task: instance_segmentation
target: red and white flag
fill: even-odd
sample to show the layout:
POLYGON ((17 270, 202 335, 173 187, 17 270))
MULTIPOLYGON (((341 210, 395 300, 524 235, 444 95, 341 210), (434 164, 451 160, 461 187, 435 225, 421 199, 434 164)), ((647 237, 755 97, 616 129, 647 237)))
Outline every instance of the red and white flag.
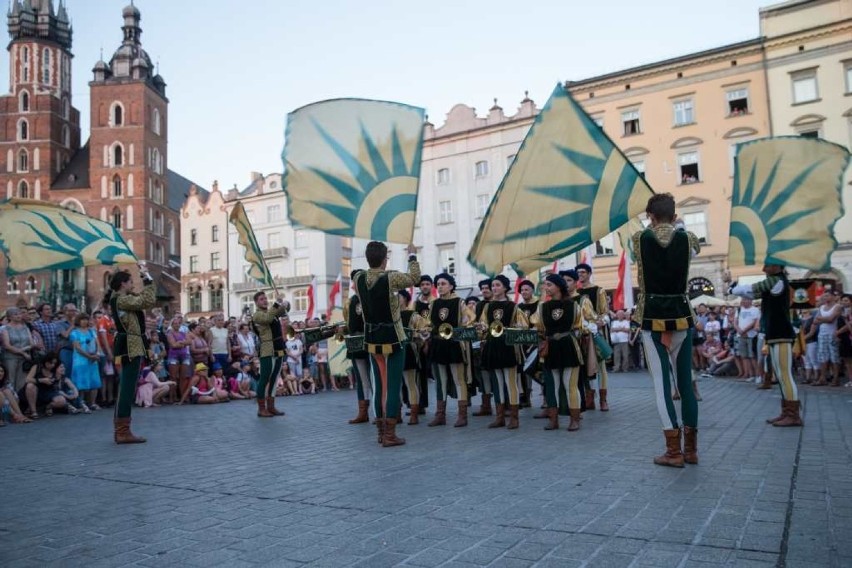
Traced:
POLYGON ((615 310, 626 309, 628 310, 633 308, 634 304, 631 265, 630 259, 626 251, 622 250, 618 268, 618 285, 614 293, 613 300, 613 307, 615 310))
POLYGON ((309 320, 313 318, 316 304, 316 299, 317 281, 315 275, 311 281, 309 285, 307 290, 308 300, 308 306, 306 314, 306 320, 309 320))
POLYGON ((342 275, 339 273, 337 278, 329 293, 327 311, 326 309, 326 314, 329 319, 331 318, 332 312, 336 307, 342 307, 342 275))

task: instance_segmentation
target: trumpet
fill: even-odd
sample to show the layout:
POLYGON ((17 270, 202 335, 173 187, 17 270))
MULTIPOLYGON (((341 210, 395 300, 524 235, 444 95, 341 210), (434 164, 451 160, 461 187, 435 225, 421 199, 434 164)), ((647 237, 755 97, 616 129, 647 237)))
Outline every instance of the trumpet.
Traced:
POLYGON ((295 328, 292 326, 288 326, 287 332, 286 333, 286 337, 288 341, 291 341, 295 339, 297 334, 295 328))
POLYGON ((438 335, 441 339, 445 340, 449 340, 453 337, 454 329, 452 325, 446 322, 439 325, 438 330, 438 335))
POLYGON ((493 338, 497 338, 501 337, 504 333, 506 329, 504 325, 501 321, 495 321, 490 324, 489 329, 489 335, 493 338))
POLYGON ((320 326, 316 328, 308 328, 304 330, 305 340, 305 344, 310 344, 315 343, 333 336, 339 341, 343 341, 344 337, 341 328, 347 323, 343 321, 340 321, 320 326))

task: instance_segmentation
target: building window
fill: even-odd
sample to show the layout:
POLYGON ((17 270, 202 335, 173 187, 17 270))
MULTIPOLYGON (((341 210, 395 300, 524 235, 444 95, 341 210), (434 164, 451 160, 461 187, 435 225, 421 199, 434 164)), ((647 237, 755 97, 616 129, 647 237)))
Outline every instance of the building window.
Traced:
POLYGON ((294 262, 294 268, 295 276, 310 276, 310 259, 306 257, 302 258, 296 258, 294 262))
POLYGON ((193 255, 189 257, 189 272, 192 273, 197 273, 198 271, 198 257, 197 255, 193 255))
POLYGON ((118 102, 114 102, 112 107, 111 120, 111 126, 123 126, 123 106, 118 102))
POLYGON ((210 288, 210 311, 223 311, 223 291, 222 287, 218 285, 210 288))
POLYGON ((117 207, 115 207, 112 212, 112 223, 116 229, 122 229, 122 218, 120 209, 117 207))
POLYGON ((623 135, 626 136, 641 134, 640 121, 640 114, 638 109, 622 112, 623 135))
POLYGON ((293 306, 294 311, 299 312, 306 312, 308 308, 309 304, 308 293, 307 289, 299 289, 292 292, 293 301, 293 306))
POLYGON ((270 205, 267 210, 268 214, 267 215, 267 221, 271 223, 271 222, 275 222, 281 220, 281 205, 270 205))
POLYGON ((453 223, 452 201, 439 201, 439 223, 442 224, 453 223))
POLYGON ((852 93, 852 62, 847 62, 844 67, 845 81, 845 85, 846 93, 848 94, 852 93))
POLYGON ((193 288, 188 292, 189 300, 189 312, 193 313, 202 312, 202 303, 201 292, 199 288, 193 288))
POLYGON ((604 115, 599 115, 591 117, 593 121, 598 127, 602 129, 604 126, 604 115))
POLYGON ((30 197, 29 195, 28 184, 25 180, 21 180, 18 186, 18 197, 25 199, 30 197))
POLYGON ((18 156, 18 172, 27 172, 29 169, 28 154, 25 149, 20 149, 18 156))
POLYGON ((42 82, 48 84, 50 83, 50 74, 51 54, 50 50, 46 47, 43 52, 43 77, 42 82))
POLYGON ((478 161, 475 165, 475 176, 478 178, 484 177, 488 175, 488 161, 478 161))
POLYGON ((816 69, 812 69, 791 74, 793 93, 793 104, 799 104, 814 101, 819 99, 816 69))
POLYGON ((192 246, 196 246, 197 244, 197 229, 191 229, 190 232, 190 245, 192 246))
POLYGON ((490 203, 490 195, 486 194, 479 194, 476 198, 476 218, 479 219, 484 217, 486 213, 490 203))
POLYGON ((700 182, 698 158, 698 152, 687 152, 678 155, 679 172, 682 185, 700 182))
POLYGON ((248 315, 253 313, 255 304, 252 296, 243 296, 241 299, 241 314, 248 315))
POLYGON ((36 292, 36 281, 34 276, 29 276, 25 282, 25 293, 32 293, 36 292))
POLYGON ((820 136, 820 132, 817 128, 816 130, 804 130, 799 132, 798 134, 800 137, 809 138, 819 138, 820 136))
POLYGON ((221 270, 220 259, 220 252, 212 252, 210 255, 211 270, 221 270))
POLYGON ((152 128, 155 134, 161 134, 161 118, 159 110, 155 108, 152 114, 152 128))
POLYGON ((113 148, 113 166, 119 166, 123 165, 123 148, 120 144, 116 143, 113 148))
POLYGON ((646 165, 644 160, 636 160, 631 162, 636 170, 644 180, 645 179, 646 165))
POLYGON ((213 225, 211 232, 212 230, 211 238, 212 242, 218 242, 219 240, 219 226, 217 225, 213 225))
POLYGON ((341 272, 344 276, 348 278, 352 271, 352 262, 351 257, 341 257, 341 272))
POLYGON ((281 246, 281 233, 271 233, 267 235, 267 249, 275 249, 281 246))
POLYGON ((153 226, 152 228, 154 233, 158 235, 163 235, 163 218, 160 212, 158 211, 154 212, 153 219, 153 226))
POLYGON ((28 121, 24 119, 19 120, 18 133, 18 140, 23 141, 29 140, 29 134, 28 121))
POLYGON ((693 99, 686 99, 684 100, 673 102, 674 118, 674 126, 681 126, 691 124, 695 122, 694 115, 693 99))
POLYGON ((455 275, 456 273, 455 251, 453 246, 439 247, 439 259, 441 270, 451 275, 455 275))
POLYGON ((62 109, 63 119, 68 120, 70 116, 70 101, 66 98, 64 98, 63 101, 62 105, 62 109))
POLYGON ((116 174, 112 180, 113 193, 113 197, 117 198, 122 197, 123 192, 122 187, 122 181, 120 176, 116 174))
POLYGON ((747 87, 733 90, 727 92, 726 96, 728 108, 728 116, 737 116, 749 113, 748 91, 747 87))
POLYGON ((707 221, 705 212, 699 212, 685 213, 681 217, 687 230, 695 234, 701 244, 707 244, 708 240, 707 221))
POLYGON ((154 249, 154 258, 156 263, 161 264, 165 264, 164 249, 160 243, 156 243, 154 249))
POLYGON ((307 231, 303 230, 296 230, 294 233, 294 248, 300 249, 301 248, 306 248, 308 245, 308 238, 307 231))
POLYGON ((20 293, 18 281, 14 278, 10 278, 7 283, 7 294, 18 294, 20 293))
POLYGON ((62 143, 65 148, 70 148, 71 143, 70 140, 70 130, 68 125, 63 125, 62 130, 62 143))
POLYGON ((28 112, 30 109, 30 99, 29 95, 27 91, 22 91, 20 95, 20 100, 19 104, 20 112, 28 112))
POLYGON ((606 236, 595 242, 595 256, 610 256, 615 254, 615 240, 612 232, 606 236))
POLYGON ((444 185, 449 184, 450 178, 450 172, 448 168, 443 168, 438 170, 437 175, 437 185, 444 185))

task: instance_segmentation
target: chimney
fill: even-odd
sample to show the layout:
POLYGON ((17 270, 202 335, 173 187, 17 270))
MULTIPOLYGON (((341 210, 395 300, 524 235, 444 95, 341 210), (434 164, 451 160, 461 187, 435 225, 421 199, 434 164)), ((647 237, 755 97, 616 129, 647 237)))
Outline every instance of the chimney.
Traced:
POLYGON ((263 174, 259 172, 254 172, 254 171, 250 173, 251 180, 251 184, 263 177, 263 174))

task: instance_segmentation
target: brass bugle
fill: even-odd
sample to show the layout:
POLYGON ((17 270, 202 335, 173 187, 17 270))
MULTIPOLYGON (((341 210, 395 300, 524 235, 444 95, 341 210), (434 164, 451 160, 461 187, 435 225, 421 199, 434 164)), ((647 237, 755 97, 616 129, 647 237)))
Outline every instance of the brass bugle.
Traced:
POLYGON ((288 341, 293 341, 296 337, 296 331, 294 327, 289 325, 286 333, 286 337, 288 341))
POLYGON ((490 324, 489 328, 489 332, 490 336, 494 338, 498 338, 502 336, 505 331, 505 327, 501 321, 495 321, 490 324))
POLYGON ((454 331, 453 326, 446 322, 439 325, 438 330, 438 335, 441 339, 445 340, 449 340, 452 338, 454 331))

